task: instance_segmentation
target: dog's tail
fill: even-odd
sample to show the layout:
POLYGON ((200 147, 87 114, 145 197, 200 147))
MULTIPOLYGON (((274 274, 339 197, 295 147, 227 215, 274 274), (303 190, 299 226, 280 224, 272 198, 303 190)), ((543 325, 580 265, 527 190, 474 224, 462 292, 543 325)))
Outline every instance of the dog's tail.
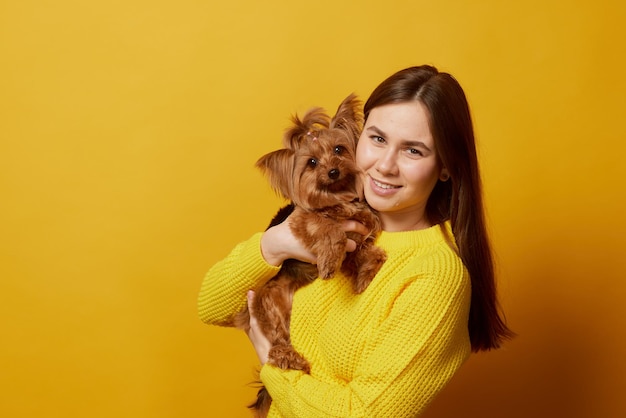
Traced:
POLYGON ((271 396, 265 387, 261 387, 258 392, 256 401, 249 405, 248 404, 248 408, 252 410, 256 418, 263 418, 267 417, 272 400, 271 396))

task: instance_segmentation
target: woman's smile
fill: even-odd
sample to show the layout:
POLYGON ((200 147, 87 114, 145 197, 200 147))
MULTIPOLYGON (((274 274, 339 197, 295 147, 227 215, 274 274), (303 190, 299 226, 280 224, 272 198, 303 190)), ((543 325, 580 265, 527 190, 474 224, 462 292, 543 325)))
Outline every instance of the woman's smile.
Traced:
POLYGON ((397 186, 392 184, 380 181, 375 179, 370 176, 368 176, 372 184, 371 185, 373 191, 377 194, 387 196, 393 193, 402 186, 397 186))

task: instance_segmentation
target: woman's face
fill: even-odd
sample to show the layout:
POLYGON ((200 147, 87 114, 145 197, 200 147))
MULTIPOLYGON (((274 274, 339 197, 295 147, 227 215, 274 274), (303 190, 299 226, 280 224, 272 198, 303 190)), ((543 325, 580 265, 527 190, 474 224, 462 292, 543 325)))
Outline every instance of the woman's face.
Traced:
POLYGON ((443 176, 445 170, 439 165, 433 137, 430 130, 427 110, 421 102, 411 101, 380 106, 371 110, 358 143, 356 158, 357 164, 365 173, 364 191, 365 197, 370 206, 379 212, 385 231, 398 231, 420 229, 431 226, 425 217, 425 210, 428 199, 439 178, 443 176))

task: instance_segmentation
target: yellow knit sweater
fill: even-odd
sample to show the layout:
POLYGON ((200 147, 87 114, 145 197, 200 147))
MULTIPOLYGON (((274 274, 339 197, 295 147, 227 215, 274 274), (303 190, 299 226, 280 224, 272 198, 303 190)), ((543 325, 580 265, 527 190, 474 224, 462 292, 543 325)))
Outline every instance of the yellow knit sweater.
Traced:
MULTIPOLYGON (((359 295, 353 294, 348 279, 340 275, 328 280, 319 279, 298 291, 294 298, 291 325, 291 336, 294 347, 311 363, 311 374, 281 369, 268 365, 262 367, 260 377, 273 399, 269 417, 415 417, 419 415, 470 355, 470 346, 467 325, 471 292, 469 276, 460 259, 447 243, 439 225, 424 230, 404 232, 382 232, 376 243, 387 251, 388 259, 366 291, 359 295)), ((247 290, 259 286, 274 275, 279 269, 264 262, 260 250, 260 232, 238 246, 224 259, 212 267, 202 285, 198 303, 200 318, 208 324, 228 325, 230 317, 245 306, 247 290)))

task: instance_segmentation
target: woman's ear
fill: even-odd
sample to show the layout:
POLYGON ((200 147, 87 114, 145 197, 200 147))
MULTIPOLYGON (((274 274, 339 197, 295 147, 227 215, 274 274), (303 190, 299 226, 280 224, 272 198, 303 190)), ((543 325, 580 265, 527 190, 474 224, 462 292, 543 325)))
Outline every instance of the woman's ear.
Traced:
POLYGON ((439 178, 440 180, 444 182, 450 179, 450 175, 447 169, 446 168, 442 168, 439 178))

